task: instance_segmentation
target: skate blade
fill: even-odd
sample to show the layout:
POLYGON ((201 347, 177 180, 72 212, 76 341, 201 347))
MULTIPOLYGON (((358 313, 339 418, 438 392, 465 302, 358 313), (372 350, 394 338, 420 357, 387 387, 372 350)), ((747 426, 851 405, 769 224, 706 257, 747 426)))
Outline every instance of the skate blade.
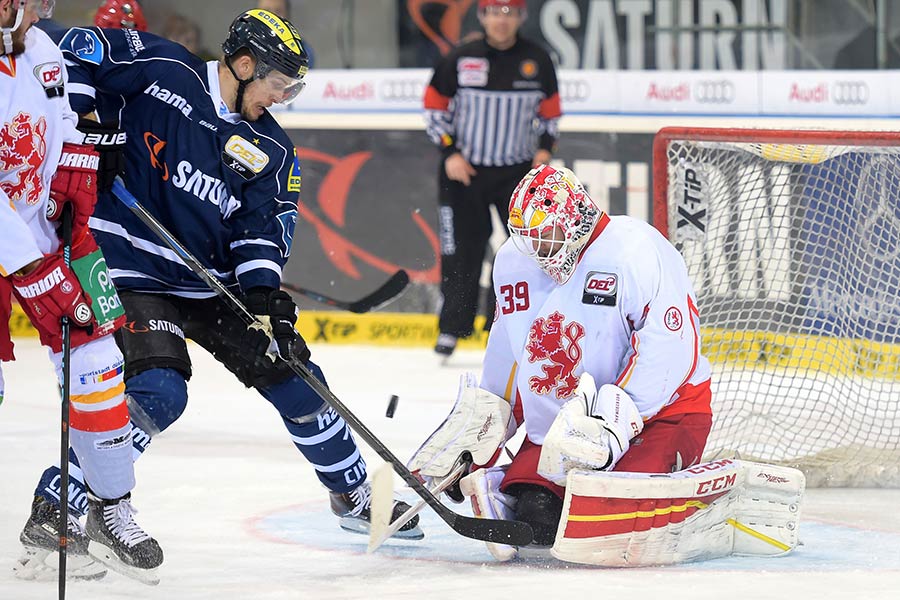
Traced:
POLYGON ((126 564, 120 560, 110 548, 98 542, 91 540, 88 546, 89 553, 93 558, 102 563, 111 569, 121 574, 147 585, 154 586, 160 584, 160 578, 158 572, 158 568, 148 569, 137 568, 126 564))
MULTIPOLYGON (((57 581, 59 557, 57 551, 33 548, 24 548, 22 554, 13 565, 13 571, 16 578, 26 581, 57 581)), ((89 556, 73 555, 69 554, 67 558, 66 579, 72 581, 90 581, 102 579, 107 573, 106 567, 89 556)))
MULTIPOLYGON (((370 533, 370 524, 365 520, 352 517, 342 517, 339 521, 340 527, 344 530, 349 532, 368 536, 370 533)), ((424 531, 417 525, 411 529, 398 531, 392 535, 390 539, 419 540, 425 538, 424 531)))

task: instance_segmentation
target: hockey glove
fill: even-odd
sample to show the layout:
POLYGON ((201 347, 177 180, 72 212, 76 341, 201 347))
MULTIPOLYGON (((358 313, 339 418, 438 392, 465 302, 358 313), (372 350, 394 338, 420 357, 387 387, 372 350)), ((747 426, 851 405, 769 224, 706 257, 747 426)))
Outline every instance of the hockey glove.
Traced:
POLYGON ((560 410, 544 438, 536 473, 558 485, 565 486, 568 472, 574 469, 599 470, 611 470, 629 448, 631 440, 643 430, 643 420, 634 402, 624 390, 612 384, 605 384, 598 390, 591 374, 583 373, 580 379, 575 398, 565 403, 560 410))
POLYGON ((125 131, 112 124, 103 124, 80 117, 77 129, 86 135, 83 144, 92 144, 100 157, 97 173, 98 177, 98 192, 109 192, 116 177, 125 173, 125 144, 127 139, 125 131))
POLYGON ((278 355, 284 359, 298 358, 305 365, 309 360, 311 354, 306 342, 295 328, 298 314, 298 308, 289 294, 283 290, 259 287, 250 289, 245 296, 246 308, 260 320, 261 327, 249 327, 247 342, 257 355, 272 355, 270 347, 273 341, 278 355))
POLYGON ((60 331, 60 321, 63 316, 71 318, 75 326, 92 329, 93 325, 93 315, 88 298, 74 274, 65 264, 61 252, 45 256, 35 269, 26 275, 12 275, 10 279, 18 300, 25 308, 31 318, 39 322, 34 324, 43 331, 54 332, 60 331))
POLYGON ((87 227, 88 219, 93 212, 97 199, 98 184, 97 171, 100 161, 99 154, 89 145, 83 145, 64 143, 58 167, 50 187, 50 197, 47 209, 47 218, 53 222, 61 217, 65 205, 71 202, 73 209, 73 238, 78 239, 87 227))

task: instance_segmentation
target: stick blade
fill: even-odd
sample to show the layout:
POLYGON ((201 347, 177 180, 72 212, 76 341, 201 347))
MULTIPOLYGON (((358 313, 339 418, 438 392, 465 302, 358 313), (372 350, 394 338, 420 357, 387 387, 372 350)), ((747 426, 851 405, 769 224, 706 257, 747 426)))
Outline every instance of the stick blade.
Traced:
POLYGON ((371 486, 369 543, 367 549, 367 553, 373 553, 389 536, 384 535, 390 526, 390 521, 393 508, 393 469, 391 465, 385 462, 375 471, 371 478, 371 486))
POLYGON ((379 288, 364 298, 350 304, 347 308, 350 312, 357 313, 365 313, 377 308, 393 299, 403 291, 411 281, 408 274, 405 270, 401 269, 395 273, 379 288))
POLYGON ((530 525, 522 521, 486 519, 461 515, 444 507, 448 514, 441 515, 448 524, 459 534, 465 537, 482 541, 517 546, 526 546, 533 541, 533 530, 530 525))

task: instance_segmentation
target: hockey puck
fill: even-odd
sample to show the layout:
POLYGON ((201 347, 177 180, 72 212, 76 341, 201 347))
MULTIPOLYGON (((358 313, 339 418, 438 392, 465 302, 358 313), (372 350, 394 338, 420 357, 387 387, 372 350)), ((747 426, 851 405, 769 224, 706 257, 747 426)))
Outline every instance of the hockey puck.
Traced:
POLYGON ((399 399, 397 395, 391 395, 386 411, 385 416, 388 418, 393 418, 396 407, 399 399))

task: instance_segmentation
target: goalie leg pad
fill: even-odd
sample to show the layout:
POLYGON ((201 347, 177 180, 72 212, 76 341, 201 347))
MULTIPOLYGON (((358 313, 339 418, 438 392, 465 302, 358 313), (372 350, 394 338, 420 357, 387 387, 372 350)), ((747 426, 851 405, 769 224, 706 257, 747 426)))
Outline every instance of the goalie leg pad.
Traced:
POLYGON ((588 471, 571 471, 568 479, 562 517, 551 554, 562 561, 614 567, 661 565, 723 557, 733 554, 771 556, 785 554, 796 547, 800 508, 805 482, 802 472, 794 469, 734 460, 720 460, 670 474, 611 473, 588 471))
MULTIPOLYGON (((511 520, 515 518, 516 497, 500 492, 500 484, 504 477, 505 467, 492 467, 485 469, 479 469, 460 480, 460 488, 463 494, 470 499, 475 516, 481 518, 511 520)), ((489 552, 499 561, 509 561, 517 556, 517 548, 509 545, 485 542, 489 552)))

